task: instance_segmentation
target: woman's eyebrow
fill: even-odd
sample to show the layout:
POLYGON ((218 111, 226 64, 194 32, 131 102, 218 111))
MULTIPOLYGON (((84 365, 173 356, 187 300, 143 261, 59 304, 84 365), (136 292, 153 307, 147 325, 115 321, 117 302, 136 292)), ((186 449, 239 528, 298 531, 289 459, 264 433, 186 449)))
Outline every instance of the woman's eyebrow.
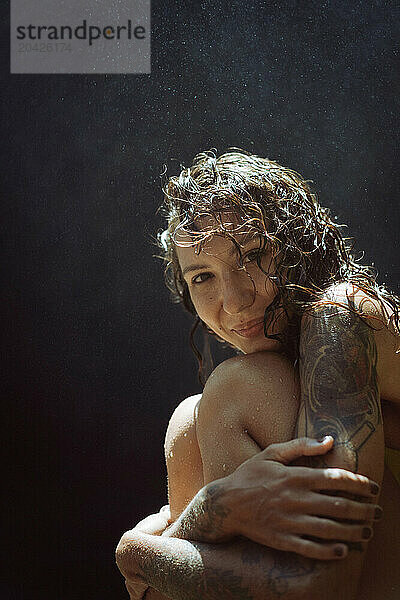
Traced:
POLYGON ((185 267, 182 271, 182 276, 185 276, 186 273, 194 271, 201 269, 206 269, 210 268, 209 265, 195 264, 191 265, 189 265, 185 267))

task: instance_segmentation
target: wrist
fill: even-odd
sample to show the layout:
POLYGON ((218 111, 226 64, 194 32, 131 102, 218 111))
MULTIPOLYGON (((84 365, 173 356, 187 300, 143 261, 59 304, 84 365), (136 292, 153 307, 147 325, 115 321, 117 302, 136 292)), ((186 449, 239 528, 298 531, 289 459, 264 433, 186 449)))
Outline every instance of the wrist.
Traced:
POLYGON ((218 543, 227 541, 236 535, 232 526, 233 522, 230 516, 230 508, 225 504, 226 490, 226 478, 222 478, 205 485, 196 495, 183 512, 173 524, 164 531, 163 537, 172 537, 194 541, 210 543, 218 543))
POLYGON ((235 516, 234 505, 232 501, 233 497, 229 476, 208 483, 203 489, 205 494, 204 503, 204 509, 210 521, 210 536, 212 536, 214 542, 224 542, 238 535, 235 516))

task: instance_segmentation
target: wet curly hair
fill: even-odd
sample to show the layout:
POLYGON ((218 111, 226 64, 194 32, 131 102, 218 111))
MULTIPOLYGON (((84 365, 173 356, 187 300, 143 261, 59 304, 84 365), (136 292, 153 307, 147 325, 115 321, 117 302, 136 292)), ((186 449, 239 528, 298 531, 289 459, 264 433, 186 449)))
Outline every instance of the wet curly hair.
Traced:
POLYGON ((275 284, 277 292, 274 302, 266 309, 264 328, 266 337, 278 338, 268 333, 275 315, 282 309, 290 316, 288 328, 281 340, 290 356, 297 357, 301 317, 308 308, 321 302, 321 293, 339 282, 352 282, 379 302, 387 316, 388 305, 394 327, 399 331, 399 298, 377 284, 374 268, 360 264, 355 257, 351 240, 342 236, 342 227, 331 219, 329 210, 320 206, 317 197, 306 180, 296 172, 266 158, 262 158, 237 148, 232 148, 220 156, 213 150, 196 155, 191 166, 182 170, 180 174, 169 178, 163 186, 164 203, 161 208, 167 220, 167 228, 157 236, 165 266, 166 281, 175 301, 181 303, 196 319, 190 335, 191 346, 199 361, 199 374, 202 367, 202 357, 194 342, 194 333, 199 325, 215 336, 199 318, 191 300, 188 286, 182 275, 176 252, 176 245, 188 245, 180 240, 189 235, 193 246, 200 252, 203 244, 212 235, 216 233, 228 236, 236 246, 241 264, 240 246, 235 241, 234 234, 247 228, 259 234, 260 245, 256 261, 261 270, 261 259, 266 247, 271 250, 275 266, 274 273, 266 273, 275 284), (232 213, 236 217, 237 229, 227 228, 221 216, 232 213), (208 219, 206 228, 199 227, 199 220, 208 219))

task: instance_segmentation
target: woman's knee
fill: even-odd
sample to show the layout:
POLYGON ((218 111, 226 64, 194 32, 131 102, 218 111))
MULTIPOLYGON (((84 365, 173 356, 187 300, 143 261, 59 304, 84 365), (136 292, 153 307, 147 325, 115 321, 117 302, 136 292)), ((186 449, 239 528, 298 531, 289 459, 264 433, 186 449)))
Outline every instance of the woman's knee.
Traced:
POLYGON ((261 448, 273 442, 285 441, 292 436, 299 406, 299 389, 297 372, 285 356, 277 353, 263 352, 233 358, 222 363, 214 370, 206 384, 199 407, 198 432, 200 449, 205 438, 208 442, 210 435, 217 436, 222 440, 229 438, 234 434, 248 433, 261 448))
POLYGON ((259 352, 229 359, 220 364, 210 376, 205 386, 200 404, 201 410, 209 412, 213 415, 217 412, 223 412, 226 416, 236 417, 252 409, 261 409, 266 403, 271 407, 275 403, 280 409, 285 405, 298 404, 299 387, 297 371, 290 362, 283 354, 268 352, 259 352))

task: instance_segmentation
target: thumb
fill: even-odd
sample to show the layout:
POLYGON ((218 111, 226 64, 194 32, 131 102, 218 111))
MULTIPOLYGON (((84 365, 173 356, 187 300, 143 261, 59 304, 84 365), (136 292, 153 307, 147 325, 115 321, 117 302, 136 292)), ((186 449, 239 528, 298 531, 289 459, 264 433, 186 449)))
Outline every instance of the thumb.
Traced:
POLYGON ((325 454, 327 452, 333 447, 334 439, 330 436, 326 436, 321 440, 314 440, 316 439, 306 437, 294 439, 283 443, 272 444, 260 453, 260 458, 276 461, 286 465, 295 460, 303 456, 309 456, 325 454))

